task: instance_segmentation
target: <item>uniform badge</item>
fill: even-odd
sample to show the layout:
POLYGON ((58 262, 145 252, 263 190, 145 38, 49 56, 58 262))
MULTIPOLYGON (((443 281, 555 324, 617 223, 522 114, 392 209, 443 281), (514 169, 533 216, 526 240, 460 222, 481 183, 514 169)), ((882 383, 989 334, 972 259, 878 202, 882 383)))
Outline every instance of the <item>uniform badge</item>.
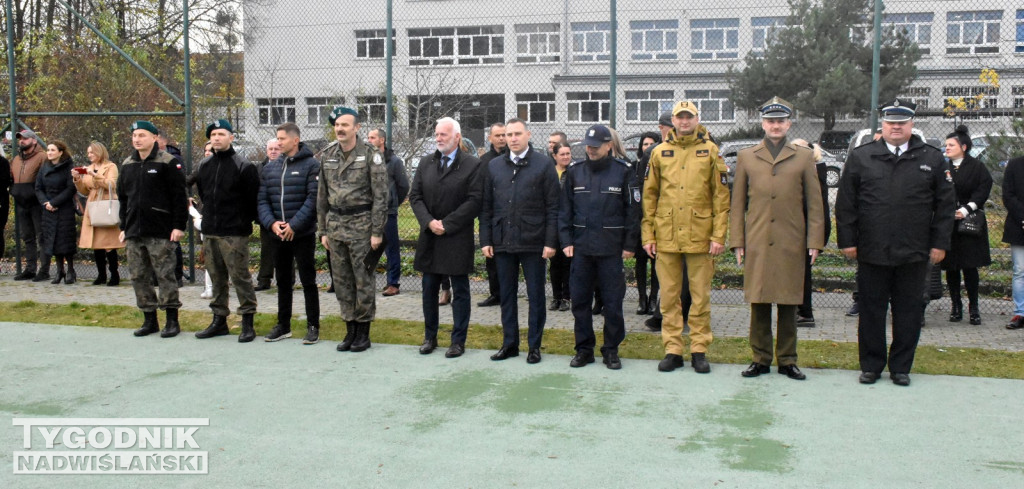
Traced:
POLYGON ((365 156, 359 156, 354 160, 357 162, 361 161, 365 161, 365 156))
POLYGON ((621 188, 619 187, 609 187, 608 190, 610 192, 621 192, 621 188))
POLYGON ((673 157, 674 155, 674 150, 662 150, 661 155, 663 157, 673 157))
POLYGON ((945 173, 945 177, 946 181, 952 183, 953 181, 950 170, 946 170, 945 173))
POLYGON ((381 156, 379 153, 375 153, 373 159, 373 163, 376 165, 381 165, 383 161, 381 156))
POLYGON ((720 172, 720 183, 723 185, 728 185, 727 174, 726 172, 720 172))
POLYGON ((706 157, 710 155, 709 150, 705 149, 701 150, 697 150, 696 153, 696 157, 706 157))
POLYGON ((648 165, 645 170, 644 179, 645 180, 647 179, 650 173, 651 165, 648 165))
POLYGON ((641 192, 639 188, 637 187, 632 187, 632 195, 633 199, 636 203, 640 203, 641 201, 641 192))
POLYGON ((930 172, 931 171, 931 167, 923 164, 924 165, 920 165, 919 169, 922 171, 930 172))

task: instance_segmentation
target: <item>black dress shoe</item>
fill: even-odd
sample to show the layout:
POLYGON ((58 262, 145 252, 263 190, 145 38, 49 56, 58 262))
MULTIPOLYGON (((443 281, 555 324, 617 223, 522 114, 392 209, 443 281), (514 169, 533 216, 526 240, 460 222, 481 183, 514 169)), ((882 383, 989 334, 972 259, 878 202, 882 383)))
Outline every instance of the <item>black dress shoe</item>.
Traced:
POLYGON ((859 382, 862 384, 873 384, 877 381, 880 376, 878 373, 870 372, 862 372, 859 378, 859 382))
POLYGON ((852 305, 849 309, 845 314, 846 316, 851 317, 855 317, 859 316, 859 305, 857 301, 854 301, 852 305))
POLYGON ((258 282, 256 286, 254 287, 254 291, 260 291, 269 290, 271 287, 269 282, 258 282))
POLYGON ((792 379, 797 380, 806 380, 806 375, 801 372, 797 365, 793 364, 793 365, 778 366, 778 373, 786 376, 792 379))
POLYGON ((33 271, 29 271, 25 270, 20 273, 14 276, 12 280, 19 281, 30 280, 34 278, 37 274, 33 271))
POLYGON ((676 369, 684 366, 684 361, 681 355, 671 354, 667 354, 662 361, 659 362, 658 366, 658 370, 664 372, 670 372, 676 369))
POLYGON ((541 354, 539 348, 530 348, 527 357, 527 363, 531 364, 535 364, 541 362, 541 354))
POLYGON ((661 331, 662 327, 662 318, 656 317, 652 317, 645 320, 644 324, 646 328, 652 331, 661 331))
POLYGON ((1006 326, 1006 329, 1014 330, 1024 328, 1024 316, 1019 315, 1015 315, 1011 320, 1006 326))
POLYGON ((890 377, 892 381, 895 385, 904 386, 909 386, 911 382, 910 379, 909 374, 903 373, 891 373, 890 377))
POLYGON ((691 353, 691 364, 694 370, 698 373, 709 373, 711 369, 709 363, 707 362, 705 353, 691 353))
POLYGON ((513 357, 517 357, 519 354, 519 350, 517 346, 513 345, 507 345, 502 347, 494 354, 490 358, 491 360, 496 361, 504 360, 513 357))
MULTIPOLYGON (((746 369, 741 372, 741 376, 749 378, 756 377, 760 375, 770 373, 770 367, 756 362, 752 362, 746 369)), ((781 373, 781 366, 780 371, 781 373)))
POLYGON ((420 354, 425 355, 432 353, 437 347, 437 342, 436 338, 434 339, 424 340, 424 343, 420 346, 419 351, 420 354))
POLYGON ((477 303, 477 307, 489 307, 496 306, 500 305, 500 300, 497 296, 490 295, 482 301, 477 303))
POLYGON ((548 308, 549 311, 556 311, 558 310, 560 306, 562 301, 559 299, 552 299, 552 300, 548 308))
POLYGON ((562 300, 559 307, 559 311, 569 311, 571 308, 571 304, 570 300, 566 299, 565 299, 563 300, 562 300))
POLYGON ((460 356, 464 354, 465 350, 464 346, 460 344, 452 344, 448 349, 445 354, 445 358, 455 358, 460 356))
POLYGON ((816 323, 813 316, 804 316, 798 315, 796 323, 796 327, 815 327, 816 323))
POLYGON ((603 362, 607 367, 608 369, 617 370, 622 368, 621 361, 617 353, 618 352, 610 351, 603 355, 603 362))
POLYGON ((595 358, 593 352, 585 351, 578 351, 572 359, 570 363, 570 367, 577 368, 582 367, 595 362, 595 358))

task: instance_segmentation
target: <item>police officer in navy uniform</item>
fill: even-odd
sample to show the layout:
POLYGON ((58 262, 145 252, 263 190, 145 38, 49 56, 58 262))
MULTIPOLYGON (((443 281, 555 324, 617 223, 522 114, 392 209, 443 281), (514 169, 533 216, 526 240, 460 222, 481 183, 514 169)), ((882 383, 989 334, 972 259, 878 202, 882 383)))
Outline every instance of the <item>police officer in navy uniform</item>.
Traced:
POLYGON ((566 256, 572 258, 570 274, 570 292, 575 325, 576 354, 570 363, 570 367, 582 367, 595 361, 593 350, 596 344, 590 300, 597 286, 604 304, 604 343, 600 350, 608 369, 621 369, 618 347, 625 337, 625 331, 622 307, 625 290, 623 259, 633 257, 639 242, 639 220, 641 191, 630 164, 610 155, 612 135, 604 125, 594 125, 587 130, 584 140, 588 159, 570 166, 566 172, 559 210, 559 240, 566 256))
POLYGON ((912 133, 916 105, 900 98, 882 106, 882 138, 852 150, 841 177, 835 212, 837 221, 838 245, 846 257, 858 260, 858 285, 860 310, 858 332, 861 373, 859 382, 873 385, 888 363, 891 379, 896 385, 910 385, 909 376, 921 330, 925 281, 929 261, 936 264, 942 261, 950 246, 955 206, 952 178, 941 153, 912 133), (892 302, 892 345, 886 354, 886 310, 892 302))

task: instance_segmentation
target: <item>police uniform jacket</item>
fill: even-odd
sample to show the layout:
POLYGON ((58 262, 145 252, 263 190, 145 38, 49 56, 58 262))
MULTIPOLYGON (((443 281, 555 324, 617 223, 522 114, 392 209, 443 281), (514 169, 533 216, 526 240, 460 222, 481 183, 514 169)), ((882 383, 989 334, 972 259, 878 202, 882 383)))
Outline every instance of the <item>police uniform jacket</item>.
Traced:
POLYGON ((822 195, 812 150, 786 143, 775 158, 763 140, 759 144, 739 151, 731 205, 730 248, 744 248, 744 298, 750 303, 801 304, 803 300, 804 272, 808 250, 824 248, 824 232, 822 195))
POLYGON ((307 236, 315 233, 317 224, 316 207, 318 180, 320 165, 304 142, 300 143, 295 156, 284 155, 267 163, 261 172, 258 201, 258 211, 260 224, 266 229, 270 229, 274 222, 283 221, 288 223, 297 237, 307 236))
POLYGON ((482 210, 480 214, 480 246, 493 246, 496 252, 520 253, 525 252, 541 253, 544 247, 558 249, 558 219, 559 189, 558 178, 553 160, 543 153, 534 151, 531 145, 524 159, 514 164, 511 153, 506 153, 488 162, 484 182, 484 190, 482 210))
POLYGON ((209 236, 249 236, 252 232, 252 223, 257 220, 257 198, 259 190, 259 175, 256 166, 234 151, 233 146, 223 151, 216 151, 210 156, 203 159, 197 168, 198 176, 196 183, 198 194, 203 203, 203 234, 209 236))
POLYGON ((387 206, 389 194, 387 172, 383 157, 376 148, 357 137, 355 146, 346 158, 339 144, 335 141, 325 149, 320 157, 321 169, 317 199, 317 216, 319 233, 340 241, 351 241, 373 237, 382 237, 387 217, 387 206))
POLYGON ((443 172, 439 167, 443 156, 436 150, 432 158, 422 160, 414 176, 409 201, 419 225, 419 234, 414 261, 414 268, 421 272, 449 275, 467 275, 473 271, 476 247, 474 223, 480 212, 483 190, 483 164, 475 157, 459 149, 455 158, 443 172), (429 223, 435 219, 441 221, 446 233, 437 236, 429 228, 429 223))
POLYGON ((928 260, 930 249, 949 250, 955 212, 952 178, 947 169, 947 164, 938 149, 926 144, 917 136, 913 136, 906 151, 897 158, 882 139, 865 144, 851 151, 841 177, 836 206, 838 245, 840 249, 856 247, 858 260, 880 266, 894 266, 928 260))
POLYGON ((1024 246, 1024 157, 1010 159, 1006 167, 1003 180, 1003 203, 1007 211, 1004 226, 1002 241, 1014 246, 1024 246))
POLYGON ((640 193, 631 164, 609 156, 597 161, 587 160, 572 164, 565 172, 559 211, 559 236, 562 247, 574 246, 573 254, 598 256, 618 256, 624 251, 636 252, 639 233, 639 207, 640 193))
POLYGON ((170 239, 172 230, 186 230, 188 214, 188 204, 183 170, 174 162, 172 155, 160 150, 155 143, 154 148, 145 160, 141 159, 138 151, 133 151, 132 155, 123 161, 117 182, 116 190, 120 204, 120 229, 125 232, 126 238, 140 238, 144 237, 170 239))
POLYGON ((652 151, 643 190, 642 202, 643 216, 641 231, 643 244, 656 243, 658 252, 689 253, 708 253, 711 240, 724 245, 728 228, 730 201, 727 177, 727 168, 718 154, 719 150, 702 125, 698 125, 693 134, 677 136, 673 128, 666 141, 658 145, 652 151))
MULTIPOLYGON (((949 164, 953 179, 956 202, 956 209, 963 207, 971 209, 969 205, 973 203, 978 209, 983 211, 990 194, 993 183, 991 174, 982 162, 966 154, 958 169, 949 164)), ((950 250, 941 264, 945 270, 982 267, 991 264, 990 249, 987 226, 984 226, 980 236, 974 236, 956 233, 952 233, 950 250)))

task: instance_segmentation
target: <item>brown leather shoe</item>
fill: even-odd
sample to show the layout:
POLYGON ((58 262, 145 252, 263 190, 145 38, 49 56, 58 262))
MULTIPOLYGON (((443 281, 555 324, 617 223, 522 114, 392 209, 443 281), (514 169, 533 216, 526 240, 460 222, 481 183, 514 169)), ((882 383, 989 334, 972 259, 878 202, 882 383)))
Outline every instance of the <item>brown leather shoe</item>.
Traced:
POLYGON ((451 298, 452 298, 450 290, 441 290, 440 296, 438 304, 441 305, 449 305, 451 302, 451 298))
POLYGON ((391 285, 390 285, 386 287, 382 293, 383 296, 388 297, 398 295, 400 292, 399 288, 391 285))

